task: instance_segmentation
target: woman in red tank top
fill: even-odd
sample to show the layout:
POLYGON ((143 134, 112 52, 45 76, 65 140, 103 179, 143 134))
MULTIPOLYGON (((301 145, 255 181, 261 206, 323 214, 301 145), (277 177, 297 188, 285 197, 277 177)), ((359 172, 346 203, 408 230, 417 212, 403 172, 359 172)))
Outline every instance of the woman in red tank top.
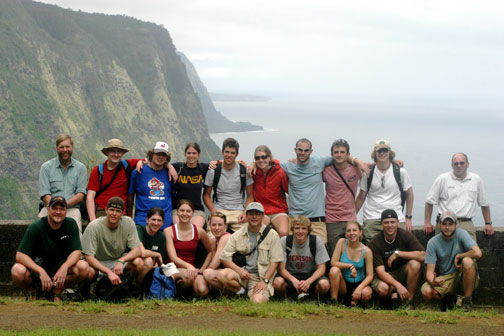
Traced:
POLYGON ((205 231, 191 223, 191 219, 194 212, 194 208, 191 202, 187 200, 181 200, 178 204, 178 210, 177 214, 179 219, 178 223, 164 231, 166 236, 168 255, 171 261, 175 263, 180 272, 181 279, 177 281, 177 286, 181 288, 187 288, 192 286, 195 296, 204 297, 208 296, 208 286, 203 276, 203 272, 210 262, 212 256, 211 251, 211 246, 209 238, 205 231), (201 268, 199 269, 195 267, 196 252, 200 240, 208 254, 201 268))

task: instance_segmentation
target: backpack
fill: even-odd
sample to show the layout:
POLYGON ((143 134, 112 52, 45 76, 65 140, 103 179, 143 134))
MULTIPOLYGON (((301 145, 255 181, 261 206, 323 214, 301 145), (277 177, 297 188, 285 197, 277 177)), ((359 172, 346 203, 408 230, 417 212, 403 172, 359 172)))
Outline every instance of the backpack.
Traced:
POLYGON ((171 299, 175 298, 176 294, 176 286, 175 282, 172 277, 168 277, 163 274, 161 267, 157 267, 154 271, 150 288, 148 295, 148 299, 171 299))
MULTIPOLYGON (((316 236, 310 234, 309 237, 309 245, 310 251, 314 259, 316 255, 316 236)), ((286 239, 286 245, 287 257, 289 256, 292 250, 293 243, 294 237, 293 235, 288 235, 286 239)))
MULTIPOLYGON (((406 198, 406 191, 403 190, 400 173, 400 167, 395 162, 391 162, 393 169, 393 174, 399 188, 401 195, 401 205, 403 209, 404 209, 406 198)), ((371 185, 374 173, 374 170, 376 166, 374 163, 371 167, 369 176, 367 180, 367 193, 369 192, 371 185)))
POLYGON ((98 299, 109 302, 122 302, 127 300, 132 297, 136 297, 138 294, 138 289, 133 283, 134 278, 132 272, 129 272, 120 276, 121 280, 121 283, 117 285, 113 285, 105 274, 97 281, 95 289, 95 294, 98 299))
POLYGON ((129 185, 131 175, 131 171, 130 171, 128 162, 125 160, 121 160, 121 165, 118 166, 115 170, 114 174, 109 183, 105 187, 101 188, 101 183, 103 178, 104 168, 104 164, 102 163, 98 166, 98 170, 99 184, 100 188, 97 192, 95 196, 95 199, 102 193, 110 186, 117 175, 122 166, 122 168, 124 168, 126 174, 127 180, 129 185))
MULTIPOLYGON (((218 164, 214 172, 213 187, 213 201, 214 203, 218 201, 217 198, 217 186, 221 175, 222 169, 222 164, 218 164)), ((239 164, 240 170, 240 179, 241 185, 240 192, 242 195, 243 199, 245 199, 246 177, 247 175, 247 168, 243 165, 239 164)))

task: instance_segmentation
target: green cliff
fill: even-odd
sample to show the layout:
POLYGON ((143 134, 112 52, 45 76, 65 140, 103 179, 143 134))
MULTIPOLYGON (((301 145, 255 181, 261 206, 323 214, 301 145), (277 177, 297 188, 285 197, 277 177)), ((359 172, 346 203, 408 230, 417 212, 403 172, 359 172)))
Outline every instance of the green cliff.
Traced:
POLYGON ((161 26, 127 17, 79 12, 25 0, 1 0, 0 8, 0 219, 22 219, 35 217, 38 198, 38 175, 40 164, 55 156, 54 140, 59 133, 66 132, 75 139, 74 157, 91 166, 105 158, 99 151, 108 138, 121 138, 131 151, 126 157, 144 157, 146 151, 158 140, 166 141, 170 145, 174 159, 183 159, 183 149, 188 141, 197 141, 202 147, 202 161, 219 156, 219 150, 210 137, 200 101, 193 89, 167 30, 161 26))

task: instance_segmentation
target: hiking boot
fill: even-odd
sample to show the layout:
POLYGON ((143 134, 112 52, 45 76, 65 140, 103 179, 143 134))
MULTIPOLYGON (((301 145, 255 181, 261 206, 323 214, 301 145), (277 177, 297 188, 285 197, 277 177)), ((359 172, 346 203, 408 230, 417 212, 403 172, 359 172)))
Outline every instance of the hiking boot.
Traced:
POLYGON ((464 296, 466 297, 463 297, 460 305, 459 308, 465 312, 467 312, 471 311, 473 306, 472 301, 472 297, 468 296, 464 296))

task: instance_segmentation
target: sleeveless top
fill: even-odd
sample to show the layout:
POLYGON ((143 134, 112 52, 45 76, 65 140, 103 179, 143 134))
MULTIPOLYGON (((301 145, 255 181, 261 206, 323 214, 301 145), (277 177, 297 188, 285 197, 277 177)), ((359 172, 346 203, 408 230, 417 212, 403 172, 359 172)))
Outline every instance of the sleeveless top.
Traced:
POLYGON ((351 283, 360 283, 365 277, 365 264, 364 257, 367 247, 363 248, 365 246, 361 243, 362 254, 360 260, 356 262, 348 257, 347 252, 347 247, 348 241, 349 240, 345 239, 345 245, 344 250, 340 258, 340 262, 345 263, 349 263, 354 265, 357 271, 357 275, 355 278, 351 277, 351 269, 342 269, 342 275, 346 282, 351 283))
POLYGON ((172 226, 174 246, 178 257, 184 261, 194 266, 195 266, 195 258, 199 240, 198 231, 195 225, 191 223, 192 235, 192 239, 188 241, 183 241, 179 240, 178 235, 178 223, 172 226))

